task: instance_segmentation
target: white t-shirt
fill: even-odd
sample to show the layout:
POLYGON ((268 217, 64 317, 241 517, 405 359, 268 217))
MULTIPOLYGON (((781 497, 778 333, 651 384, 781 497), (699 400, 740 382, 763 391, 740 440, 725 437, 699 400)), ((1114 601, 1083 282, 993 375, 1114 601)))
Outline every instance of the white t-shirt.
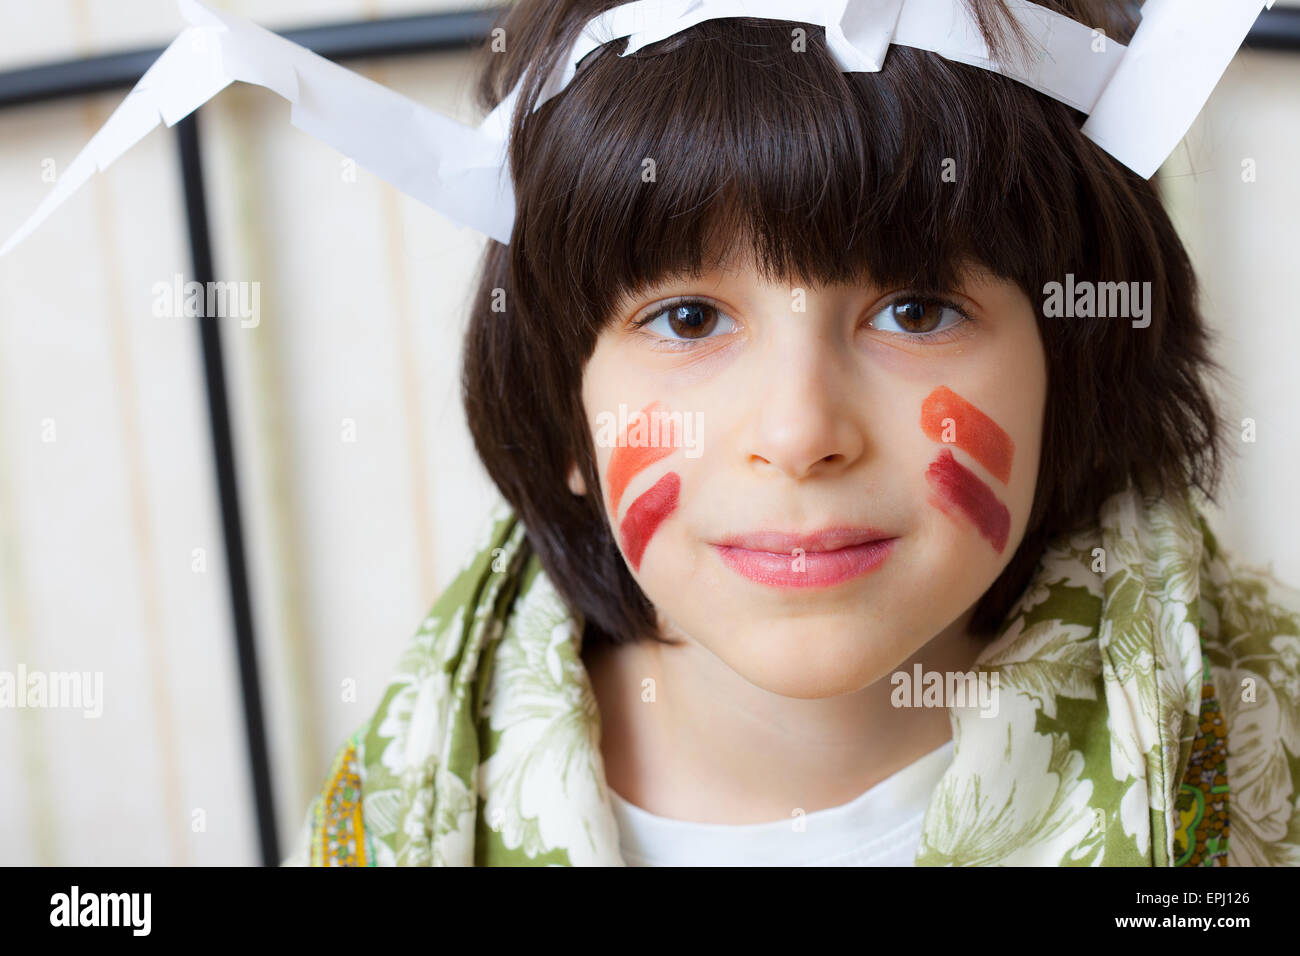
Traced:
POLYGON ((619 830, 621 854, 629 866, 912 866, 919 842, 922 821, 934 788, 952 762, 954 741, 950 741, 880 782, 847 804, 808 813, 802 819, 802 830, 795 829, 793 820, 741 825, 689 822, 660 817, 632 804, 610 789, 619 830))

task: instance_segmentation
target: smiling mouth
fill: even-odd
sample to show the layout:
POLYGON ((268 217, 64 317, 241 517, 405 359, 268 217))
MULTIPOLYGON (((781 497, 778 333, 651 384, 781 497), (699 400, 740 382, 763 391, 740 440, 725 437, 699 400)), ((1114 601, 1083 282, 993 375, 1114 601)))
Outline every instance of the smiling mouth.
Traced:
POLYGON ((878 569, 890 554, 897 539, 872 531, 845 529, 814 535, 790 535, 774 533, 735 537, 711 545, 730 569, 755 582, 780 589, 830 588, 878 569), (772 550, 773 545, 781 546, 782 550, 772 550), (839 541, 847 542, 841 546, 833 546, 839 541))

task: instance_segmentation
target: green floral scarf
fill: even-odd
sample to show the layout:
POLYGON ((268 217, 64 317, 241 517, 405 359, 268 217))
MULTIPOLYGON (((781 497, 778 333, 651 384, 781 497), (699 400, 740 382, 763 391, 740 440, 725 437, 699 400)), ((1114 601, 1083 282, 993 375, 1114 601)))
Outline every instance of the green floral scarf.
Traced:
MULTIPOLYGON (((1191 498, 1141 498, 1131 489, 1106 501, 1094 528, 1051 543, 1031 583, 975 667, 998 675, 997 714, 982 716, 979 707, 953 707, 954 759, 931 798, 916 859, 917 865, 1300 865, 1300 594, 1222 550, 1191 498)), ((580 655, 581 621, 564 604, 529 547, 521 522, 502 504, 486 524, 480 546, 419 627, 373 717, 344 743, 307 815, 290 865, 624 865, 599 748, 599 713, 580 655)))

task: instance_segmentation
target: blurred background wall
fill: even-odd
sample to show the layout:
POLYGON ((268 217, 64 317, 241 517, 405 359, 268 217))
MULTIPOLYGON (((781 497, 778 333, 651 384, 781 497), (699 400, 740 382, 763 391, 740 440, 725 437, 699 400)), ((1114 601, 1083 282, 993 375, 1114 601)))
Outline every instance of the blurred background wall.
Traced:
MULTIPOLYGON (((0 864, 254 864, 260 861, 196 319, 153 315, 154 284, 192 275, 174 129, 159 129, 78 192, 0 265, 0 670, 103 672, 102 716, 53 707, 0 710, 0 864)), ((406 197, 288 123, 288 105, 273 92, 235 84, 199 112, 217 278, 259 283, 259 324, 221 318, 223 337, 281 856, 287 855, 335 748, 373 711, 403 645, 453 574, 497 497, 474 453, 458 398, 458 359, 470 284, 485 239, 406 197)), ((1211 517, 1225 544, 1300 584, 1300 511, 1291 495, 1300 458, 1295 261, 1300 245, 1300 53, 1240 52, 1189 136, 1160 174, 1165 196, 1204 282, 1205 307, 1220 333, 1219 355, 1233 377, 1224 398, 1230 421, 1254 420, 1254 441, 1239 442, 1226 496, 1211 517)), ((184 26, 173 0, 0 0, 0 70, 169 42, 184 26)), ((9 236, 52 188, 48 171, 64 169, 126 95, 122 91, 0 110, 0 240, 9 236)), ((469 100, 473 53, 450 53, 347 62, 349 68, 469 123, 479 119, 469 100)), ((214 3, 273 29, 498 4, 409 0, 220 0, 214 3)))

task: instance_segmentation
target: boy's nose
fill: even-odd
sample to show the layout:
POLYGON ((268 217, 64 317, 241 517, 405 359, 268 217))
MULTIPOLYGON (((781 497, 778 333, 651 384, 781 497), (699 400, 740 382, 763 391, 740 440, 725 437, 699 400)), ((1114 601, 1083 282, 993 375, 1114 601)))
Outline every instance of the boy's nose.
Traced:
POLYGON ((852 365, 841 344, 836 344, 828 333, 813 333, 809 326, 813 321, 809 315, 799 315, 790 325, 804 325, 800 335, 788 335, 790 328, 768 343, 767 354, 757 358, 760 365, 751 371, 747 397, 747 424, 742 449, 756 468, 779 472, 797 480, 849 467, 867 451, 869 437, 864 433, 863 420, 855 403, 852 365))

